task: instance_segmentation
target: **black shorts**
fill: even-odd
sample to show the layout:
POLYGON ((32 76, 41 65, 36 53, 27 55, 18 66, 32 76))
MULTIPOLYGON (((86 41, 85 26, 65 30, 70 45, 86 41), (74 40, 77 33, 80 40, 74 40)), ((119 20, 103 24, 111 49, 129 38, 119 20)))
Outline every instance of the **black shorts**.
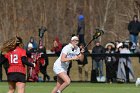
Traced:
POLYGON ((7 78, 9 83, 10 82, 21 82, 25 83, 26 81, 26 75, 21 73, 15 72, 11 73, 8 73, 7 78))

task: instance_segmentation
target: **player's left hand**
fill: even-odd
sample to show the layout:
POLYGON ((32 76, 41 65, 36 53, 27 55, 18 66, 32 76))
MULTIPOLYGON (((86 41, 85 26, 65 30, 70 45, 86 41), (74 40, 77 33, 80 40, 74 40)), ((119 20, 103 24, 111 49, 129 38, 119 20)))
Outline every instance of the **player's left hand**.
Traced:
POLYGON ((85 51, 85 49, 83 47, 80 52, 83 54, 85 51))

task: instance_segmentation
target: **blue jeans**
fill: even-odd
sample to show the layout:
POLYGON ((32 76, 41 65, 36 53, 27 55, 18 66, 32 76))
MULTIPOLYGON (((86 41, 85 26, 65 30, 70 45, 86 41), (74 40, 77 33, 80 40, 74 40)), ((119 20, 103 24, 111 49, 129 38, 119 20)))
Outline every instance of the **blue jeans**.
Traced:
POLYGON ((101 78, 102 75, 103 77, 103 61, 102 60, 98 61, 93 60, 93 70, 99 71, 97 72, 101 78))
POLYGON ((129 39, 130 41, 135 43, 137 46, 138 36, 139 35, 136 35, 130 34, 129 39))

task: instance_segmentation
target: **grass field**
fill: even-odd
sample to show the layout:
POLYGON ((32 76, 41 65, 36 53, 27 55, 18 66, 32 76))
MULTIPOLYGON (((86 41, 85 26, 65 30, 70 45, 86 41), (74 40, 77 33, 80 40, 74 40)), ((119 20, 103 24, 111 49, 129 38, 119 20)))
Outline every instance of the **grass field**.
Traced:
MULTIPOLYGON (((137 87, 133 84, 117 84, 119 83, 114 84, 98 83, 84 83, 76 82, 72 82, 71 85, 64 90, 63 93, 140 93, 140 86, 138 87, 137 87)), ((26 83, 26 93, 51 93, 51 91, 55 85, 55 83, 53 82, 48 82, 44 83, 26 83)), ((0 82, 0 93, 7 93, 8 87, 8 86, 7 82, 0 82)))
MULTIPOLYGON (((114 84, 98 83, 92 83, 88 82, 84 83, 78 82, 72 82, 71 85, 64 90, 63 93, 140 93, 140 86, 138 87, 136 87, 134 83, 128 84, 120 84, 116 83, 114 84)), ((26 93, 51 93, 52 89, 54 88, 55 84, 54 82, 49 82, 41 83, 43 82, 37 83, 28 83, 27 81, 26 86, 26 93)), ((72 80, 73 81, 77 81, 79 80, 78 75, 78 67, 76 62, 73 62, 73 64, 70 75, 72 80)), ((53 64, 56 59, 55 57, 51 57, 53 58, 49 58, 49 65, 47 71, 48 69, 48 73, 51 77, 51 81, 53 81, 53 78, 54 74, 52 68, 53 68, 53 64)), ((134 59, 137 60, 133 62, 133 66, 135 74, 136 77, 140 77, 140 64, 138 63, 138 59, 134 59)), ((8 85, 7 82, 0 82, 0 93, 7 93, 8 89, 8 85)), ((89 76, 88 80, 90 81, 91 68, 91 58, 88 58, 88 62, 89 62, 88 66, 89 70, 89 76)), ((7 80, 6 79, 5 71, 3 70, 4 75, 3 76, 3 80, 7 80)))

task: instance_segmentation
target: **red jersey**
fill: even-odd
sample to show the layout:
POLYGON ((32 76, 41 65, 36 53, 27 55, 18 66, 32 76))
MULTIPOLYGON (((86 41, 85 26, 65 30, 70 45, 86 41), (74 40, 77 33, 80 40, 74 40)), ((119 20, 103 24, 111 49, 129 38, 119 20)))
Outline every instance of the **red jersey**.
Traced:
POLYGON ((22 62, 21 58, 22 56, 26 56, 26 51, 23 49, 19 47, 16 47, 16 49, 12 51, 9 51, 9 52, 5 54, 5 56, 8 60, 9 64, 8 73, 15 72, 19 72, 25 74, 26 74, 26 70, 25 66, 22 62))

